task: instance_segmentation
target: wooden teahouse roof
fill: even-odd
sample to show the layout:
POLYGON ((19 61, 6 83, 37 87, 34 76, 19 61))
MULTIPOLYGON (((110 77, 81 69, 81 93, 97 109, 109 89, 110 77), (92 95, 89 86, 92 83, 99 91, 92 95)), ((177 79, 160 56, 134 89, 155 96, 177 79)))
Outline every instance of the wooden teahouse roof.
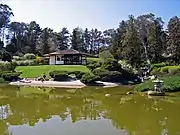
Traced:
POLYGON ((87 53, 80 52, 76 50, 72 49, 68 49, 66 50, 58 50, 58 51, 47 54, 43 55, 45 56, 58 55, 70 54, 74 55, 72 54, 80 54, 88 56, 93 56, 87 53))

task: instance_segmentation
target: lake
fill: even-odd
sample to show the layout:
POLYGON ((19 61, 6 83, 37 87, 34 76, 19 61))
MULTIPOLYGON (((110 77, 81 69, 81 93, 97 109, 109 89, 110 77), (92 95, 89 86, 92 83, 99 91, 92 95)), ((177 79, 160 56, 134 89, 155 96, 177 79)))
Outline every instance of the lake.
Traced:
POLYGON ((165 97, 148 97, 147 95, 139 94, 126 95, 124 94, 132 88, 128 87, 103 88, 99 87, 89 87, 81 89, 65 89, 24 87, 6 86, 0 86, 0 135, 180 135, 180 93, 170 93, 170 95, 165 97))

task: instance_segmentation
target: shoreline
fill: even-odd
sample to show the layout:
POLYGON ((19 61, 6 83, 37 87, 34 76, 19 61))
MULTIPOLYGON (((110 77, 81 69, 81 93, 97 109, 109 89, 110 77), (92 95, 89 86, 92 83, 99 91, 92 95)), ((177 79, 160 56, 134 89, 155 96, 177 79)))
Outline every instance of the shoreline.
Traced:
MULTIPOLYGON (((22 86, 30 86, 49 87, 64 88, 82 88, 88 86, 90 86, 83 83, 79 80, 71 81, 65 81, 61 82, 57 81, 38 81, 32 80, 29 82, 19 82, 21 81, 12 82, 8 83, 11 85, 22 86)), ((111 87, 115 87, 121 85, 117 83, 105 82, 97 81, 97 84, 89 85, 92 86, 98 86, 111 87)))

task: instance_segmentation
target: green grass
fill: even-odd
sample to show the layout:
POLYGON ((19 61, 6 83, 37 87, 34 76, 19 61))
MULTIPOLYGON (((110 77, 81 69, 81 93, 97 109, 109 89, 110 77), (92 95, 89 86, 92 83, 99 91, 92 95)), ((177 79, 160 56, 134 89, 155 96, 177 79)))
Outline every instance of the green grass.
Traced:
POLYGON ((98 61, 100 61, 100 58, 87 57, 87 60, 98 61))
POLYGON ((16 71, 18 71, 22 72, 21 78, 22 77, 29 78, 33 78, 38 77, 43 75, 43 73, 46 73, 47 77, 49 77, 49 72, 55 70, 70 71, 78 71, 89 72, 89 70, 86 66, 80 65, 42 65, 38 66, 20 66, 16 67, 16 71))
MULTIPOLYGON (((172 76, 163 76, 159 78, 164 81, 163 84, 163 89, 166 91, 171 92, 180 91, 180 76, 176 75, 172 76)), ((147 88, 152 89, 154 89, 154 85, 152 81, 153 80, 147 80, 149 81, 145 81, 145 82, 138 85, 136 85, 138 86, 134 89, 138 91, 143 91, 145 89, 149 89, 147 88)))

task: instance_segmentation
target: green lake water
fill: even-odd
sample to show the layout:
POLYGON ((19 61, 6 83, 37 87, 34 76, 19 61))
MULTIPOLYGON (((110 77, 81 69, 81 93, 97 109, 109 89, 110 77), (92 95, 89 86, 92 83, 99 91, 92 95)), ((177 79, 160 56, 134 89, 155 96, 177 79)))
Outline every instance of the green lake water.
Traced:
POLYGON ((0 135, 180 135, 180 93, 170 93, 169 96, 163 97, 149 97, 146 95, 138 94, 126 95, 124 94, 132 88, 125 87, 108 88, 94 87, 89 87, 81 89, 63 89, 22 87, 9 86, 0 86, 0 135), (108 94, 111 96, 104 96, 108 94))

